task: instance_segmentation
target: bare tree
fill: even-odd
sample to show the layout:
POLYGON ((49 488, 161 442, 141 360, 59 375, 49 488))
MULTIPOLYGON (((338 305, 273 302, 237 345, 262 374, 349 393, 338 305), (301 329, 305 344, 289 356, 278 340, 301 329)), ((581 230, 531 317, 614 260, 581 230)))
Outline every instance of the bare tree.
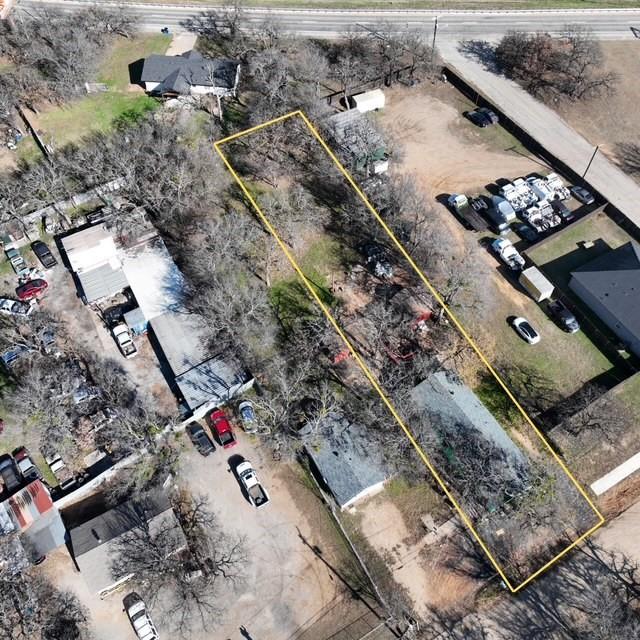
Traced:
POLYGON ((223 531, 209 505, 207 496, 193 496, 185 491, 177 491, 171 498, 177 521, 167 520, 162 528, 151 528, 144 514, 144 501, 140 508, 141 516, 130 531, 119 538, 112 559, 111 569, 114 576, 134 574, 134 578, 143 588, 148 600, 161 606, 166 623, 184 637, 195 630, 208 630, 216 626, 222 612, 219 604, 223 587, 231 587, 242 578, 246 555, 243 538, 232 536, 223 531))
POLYGON ((22 640, 26 638, 40 638, 44 640, 79 640, 90 637, 89 628, 89 616, 86 610, 70 592, 57 589, 33 568, 24 571, 18 575, 9 574, 4 568, 0 572, 0 632, 4 638, 11 640, 22 640))
POLYGON ((601 95, 605 95, 613 90, 617 81, 617 75, 611 72, 602 71, 603 55, 599 43, 588 29, 578 25, 567 25, 560 37, 554 37, 547 33, 526 34, 521 32, 513 31, 504 36, 495 50, 496 61, 506 75, 522 84, 530 93, 543 97, 566 97, 571 100, 586 99, 601 95))

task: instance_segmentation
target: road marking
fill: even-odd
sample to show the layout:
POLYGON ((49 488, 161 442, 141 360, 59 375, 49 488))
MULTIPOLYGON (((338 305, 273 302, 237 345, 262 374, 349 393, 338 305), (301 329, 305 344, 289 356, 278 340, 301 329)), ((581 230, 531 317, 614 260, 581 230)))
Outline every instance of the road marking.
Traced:
POLYGON ((516 399, 454 314, 388 226, 303 112, 297 110, 214 142, 214 148, 252 206, 261 221, 277 243, 312 297, 319 306, 352 355, 354 359, 403 431, 421 459, 458 512, 461 518, 511 592, 516 593, 545 571, 600 527, 606 521, 587 494, 516 399), (493 556, 468 517, 412 434, 383 390, 317 292, 312 282, 308 280, 292 254, 229 161, 221 146, 269 126, 297 117, 301 118, 307 127, 369 210, 445 312, 531 427, 583 497, 598 518, 597 524, 592 527, 518 585, 512 585, 501 566, 493 556))

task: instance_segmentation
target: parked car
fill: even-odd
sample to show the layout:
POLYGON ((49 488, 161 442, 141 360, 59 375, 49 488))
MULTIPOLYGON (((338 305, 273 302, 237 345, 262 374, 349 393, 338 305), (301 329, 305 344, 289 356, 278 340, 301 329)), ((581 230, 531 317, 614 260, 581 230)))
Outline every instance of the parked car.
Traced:
POLYGON ((39 342, 42 350, 46 353, 49 354, 53 353, 55 349, 56 339, 55 329, 53 327, 45 326, 38 333, 39 342))
POLYGON ((120 351, 125 358, 129 359, 134 357, 137 355, 138 351, 133 341, 130 329, 123 321, 112 328, 112 333, 120 351))
POLYGON ((484 128, 498 122, 498 117, 494 112, 487 108, 478 108, 472 111, 468 111, 463 114, 466 117, 474 124, 479 127, 484 128))
POLYGON ((36 308, 27 302, 20 301, 7 298, 0 298, 0 312, 8 315, 27 316, 36 308))
POLYGON ((216 450, 210 438, 206 433, 201 425, 196 422, 192 422, 187 427, 187 431, 192 442, 200 454, 207 457, 212 452, 216 450))
POLYGON ((148 612, 145 603, 137 593, 133 592, 126 595, 123 601, 124 608, 129 618, 137 637, 141 640, 158 640, 159 636, 148 612))
POLYGON ((48 283, 42 279, 34 279, 23 284, 16 288, 16 294, 20 301, 28 301, 39 297, 48 289, 48 283))
POLYGON ((253 404, 249 401, 243 401, 238 406, 238 410, 244 431, 248 433, 254 433, 258 431, 258 421, 253 404))
POLYGON ((15 273, 19 276, 27 272, 29 268, 27 264, 22 256, 18 250, 14 248, 10 248, 5 250, 5 254, 10 262, 15 273))
POLYGON ((553 209, 561 218, 565 222, 569 222, 575 218, 574 213, 569 209, 565 203, 559 200, 554 200, 550 203, 553 209))
POLYGON ((20 472, 25 481, 31 481, 41 479, 42 476, 39 470, 34 463, 29 452, 26 447, 22 446, 14 450, 12 454, 20 472))
POLYGON ((211 427, 214 431, 219 442, 225 449, 233 446, 237 444, 237 441, 234 435, 230 424, 226 416, 223 411, 219 409, 215 409, 210 415, 209 419, 211 427))
POLYGON ((37 240, 32 243, 31 247, 34 253, 35 253, 39 260, 46 269, 50 269, 57 265, 57 260, 52 253, 47 245, 43 241, 37 240))
POLYGON ((257 508, 265 506, 269 501, 269 496, 267 492, 261 485, 254 470, 249 462, 245 460, 236 467, 236 473, 249 498, 251 504, 257 508))
POLYGON ((536 243, 540 238, 540 234, 534 229, 527 224, 521 223, 522 224, 515 225, 514 229, 519 236, 523 239, 530 243, 536 243))
POLYGON ((515 331, 528 343, 532 345, 537 344, 540 340, 540 335, 526 319, 522 317, 516 317, 511 323, 515 331))
POLYGON ((9 492, 13 492, 19 488, 21 484, 20 472, 13 457, 9 454, 0 455, 0 478, 1 478, 5 489, 9 492))
POLYGON ((557 300, 548 302, 548 310, 550 314, 561 326, 564 330, 570 333, 575 333, 580 330, 580 326, 575 316, 561 300, 557 300))
POLYGON ((7 367, 11 367, 17 360, 30 353, 32 349, 26 345, 22 344, 15 344, 0 355, 0 359, 7 367))
POLYGON ((579 186, 573 186, 570 191, 574 198, 586 205, 594 204, 596 198, 586 188, 579 186))

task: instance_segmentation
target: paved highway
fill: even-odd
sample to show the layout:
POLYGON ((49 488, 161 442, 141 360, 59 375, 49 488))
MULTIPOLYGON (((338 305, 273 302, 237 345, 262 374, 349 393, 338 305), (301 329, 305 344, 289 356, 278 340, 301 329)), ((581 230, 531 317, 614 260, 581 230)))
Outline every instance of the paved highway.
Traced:
MULTIPOLYGON (((557 32, 566 23, 581 24, 589 27, 602 39, 621 39, 634 37, 631 27, 640 27, 640 9, 556 11, 494 11, 362 10, 261 9, 246 9, 247 22, 257 26, 269 16, 287 32, 316 37, 331 37, 343 33, 357 24, 374 25, 383 21, 400 30, 409 27, 433 32, 434 17, 438 16, 438 38, 449 40, 476 39, 491 39, 499 37, 511 29, 557 32)), ((182 21, 214 6, 198 5, 188 5, 125 3, 126 8, 139 17, 144 29, 154 31, 166 26, 175 31, 180 31, 182 21)), ((71 10, 79 6, 91 6, 94 0, 19 0, 17 9, 36 13, 39 7, 48 6, 71 10)), ((118 3, 98 2, 105 5, 118 3)))

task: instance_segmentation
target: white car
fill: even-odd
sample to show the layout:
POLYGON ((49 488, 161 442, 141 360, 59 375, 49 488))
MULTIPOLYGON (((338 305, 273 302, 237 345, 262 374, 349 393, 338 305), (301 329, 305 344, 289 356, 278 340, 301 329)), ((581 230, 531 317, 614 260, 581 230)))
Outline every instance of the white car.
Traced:
POLYGON ((112 328, 112 333, 120 350, 124 357, 128 359, 136 356, 138 352, 133 340, 128 326, 124 323, 120 323, 112 328))
POLYGON ((511 323, 516 332, 530 345, 537 344, 540 340, 540 336, 538 333, 526 319, 522 317, 516 317, 511 323))
POLYGON ((36 305, 26 302, 5 298, 0 298, 0 313, 11 315, 23 316, 27 316, 34 311, 36 305))
POLYGON ((124 607, 139 640, 158 640, 159 636, 146 608, 145 603, 137 593, 133 592, 124 597, 123 601, 124 607))

